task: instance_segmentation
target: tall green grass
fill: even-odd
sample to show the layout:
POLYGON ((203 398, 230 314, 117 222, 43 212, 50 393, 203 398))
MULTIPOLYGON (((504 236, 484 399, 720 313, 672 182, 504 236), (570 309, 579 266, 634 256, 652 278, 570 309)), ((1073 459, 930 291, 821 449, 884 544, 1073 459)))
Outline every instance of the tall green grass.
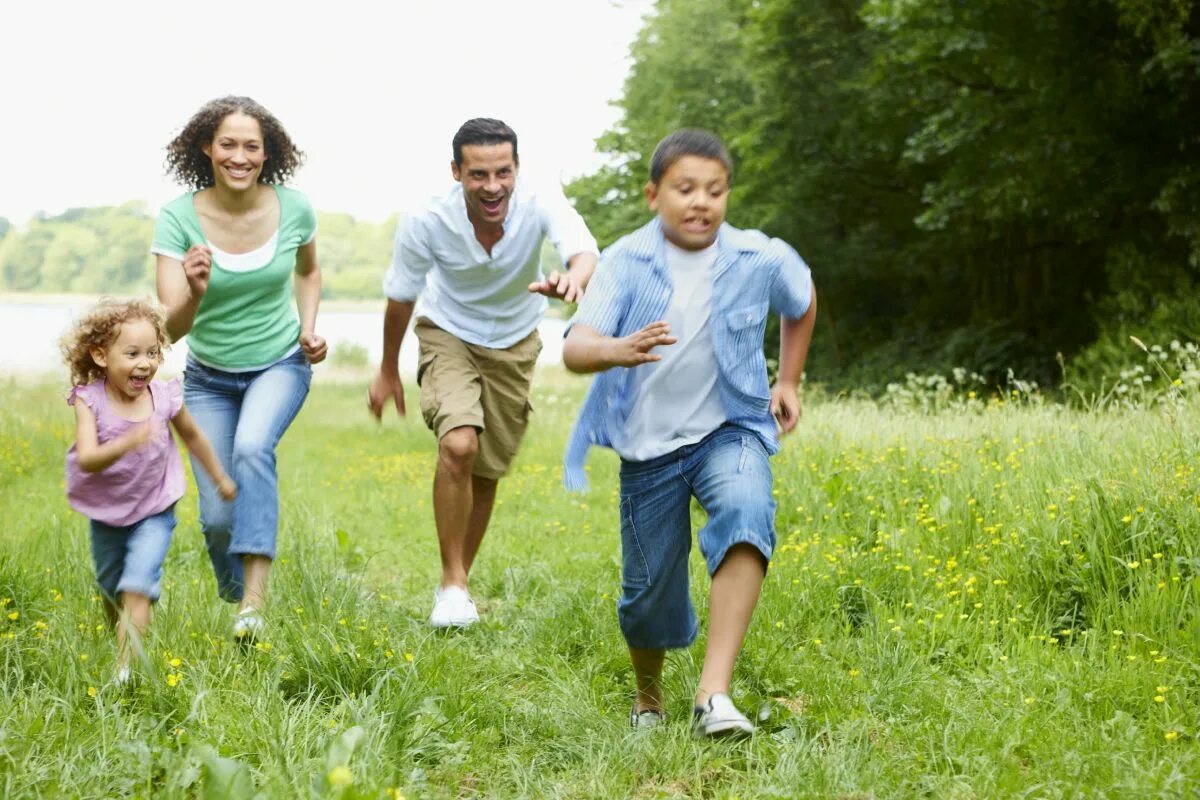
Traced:
MULTIPOLYGON (((627 729, 633 682, 613 609, 619 586, 615 462, 610 453, 593 454, 591 492, 569 496, 559 489, 561 449, 581 393, 581 382, 548 370, 539 375, 531 433, 499 500, 472 582, 485 622, 466 633, 434 633, 425 623, 439 566, 429 496, 435 446, 418 419, 377 425, 366 416, 362 387, 318 384, 281 449, 282 531, 265 642, 248 650, 229 641, 230 609, 218 600, 198 528, 194 489, 184 501, 138 683, 122 691, 111 684, 113 645, 92 580, 85 524, 63 498, 62 460, 73 426, 59 386, 6 384, 0 388, 0 791, 2 797, 838 797, 1190 797, 1200 789, 1200 620, 1197 575, 1200 571, 1197 404, 1088 413, 1017 399, 943 405, 936 413, 857 401, 815 401, 775 462, 779 548, 735 676, 735 700, 760 720, 759 734, 741 743, 696 741, 686 724, 704 641, 668 657, 669 725, 646 736, 627 729)), ((694 597, 704 618, 708 581, 698 555, 693 557, 694 597)))

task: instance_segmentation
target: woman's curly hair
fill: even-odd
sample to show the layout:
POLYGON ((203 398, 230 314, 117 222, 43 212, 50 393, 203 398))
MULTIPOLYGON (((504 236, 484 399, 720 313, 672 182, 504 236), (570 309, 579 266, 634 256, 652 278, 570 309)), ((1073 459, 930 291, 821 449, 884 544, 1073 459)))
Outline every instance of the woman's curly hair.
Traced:
POLYGON ((123 300, 103 298, 98 305, 79 318, 71 329, 60 341, 61 352, 70 370, 70 377, 72 386, 85 385, 104 376, 106 371, 93 360, 92 353, 94 349, 106 350, 117 339, 122 324, 135 320, 144 320, 151 323, 156 329, 160 351, 168 348, 170 340, 167 333, 165 310, 155 301, 135 299, 123 300))
POLYGON ((212 143, 220 123, 231 114, 240 112, 257 120, 261 128, 267 157, 258 179, 261 184, 284 184, 303 163, 305 154, 295 145, 278 119, 251 98, 231 95, 213 100, 206 104, 187 122, 182 130, 167 147, 166 172, 183 185, 197 190, 213 186, 215 181, 211 159, 201 148, 212 143))

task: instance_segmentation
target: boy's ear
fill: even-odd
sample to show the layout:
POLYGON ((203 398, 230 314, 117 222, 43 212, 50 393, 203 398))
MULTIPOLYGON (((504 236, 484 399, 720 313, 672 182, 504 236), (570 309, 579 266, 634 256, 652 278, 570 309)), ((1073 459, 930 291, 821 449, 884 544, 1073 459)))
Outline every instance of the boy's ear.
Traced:
POLYGON ((101 368, 106 368, 106 358, 105 351, 100 348, 91 348, 89 351, 93 361, 101 368))
POLYGON ((648 181, 644 188, 645 197, 651 211, 657 211, 657 202, 658 186, 652 181, 648 181))

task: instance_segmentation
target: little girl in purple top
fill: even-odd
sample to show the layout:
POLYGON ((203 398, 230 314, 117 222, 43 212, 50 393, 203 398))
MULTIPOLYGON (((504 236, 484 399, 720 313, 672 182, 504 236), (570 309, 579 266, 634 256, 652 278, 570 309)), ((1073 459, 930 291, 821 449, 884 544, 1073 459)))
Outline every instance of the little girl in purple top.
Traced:
POLYGON ((162 566, 175 525, 174 504, 183 495, 186 481, 182 461, 169 429, 172 424, 194 457, 213 478, 223 499, 232 500, 238 489, 221 466, 210 443, 183 406, 181 381, 153 382, 168 341, 163 311, 147 301, 105 301, 79 319, 61 343, 73 387, 67 401, 76 411, 76 440, 66 455, 66 486, 70 506, 89 518, 92 555, 108 618, 117 632, 117 683, 126 683, 131 675, 131 658, 149 624, 152 604, 159 597, 162 566))

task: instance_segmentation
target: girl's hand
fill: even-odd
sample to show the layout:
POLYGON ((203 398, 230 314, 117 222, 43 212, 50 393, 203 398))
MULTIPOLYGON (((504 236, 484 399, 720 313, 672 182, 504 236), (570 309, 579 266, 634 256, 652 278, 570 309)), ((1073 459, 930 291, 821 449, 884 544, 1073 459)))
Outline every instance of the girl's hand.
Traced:
POLYGON ((299 339, 299 342, 305 355, 311 364, 319 363, 324 360, 327 354, 327 345, 326 340, 322 337, 313 333, 306 334, 302 333, 299 339))
POLYGON ((238 489, 236 484, 227 474, 217 481, 217 491, 221 498, 226 501, 231 501, 236 498, 238 489))
POLYGON ((207 292, 211 270, 211 249, 205 245, 197 244, 189 248, 182 263, 192 297, 200 298, 207 292))

